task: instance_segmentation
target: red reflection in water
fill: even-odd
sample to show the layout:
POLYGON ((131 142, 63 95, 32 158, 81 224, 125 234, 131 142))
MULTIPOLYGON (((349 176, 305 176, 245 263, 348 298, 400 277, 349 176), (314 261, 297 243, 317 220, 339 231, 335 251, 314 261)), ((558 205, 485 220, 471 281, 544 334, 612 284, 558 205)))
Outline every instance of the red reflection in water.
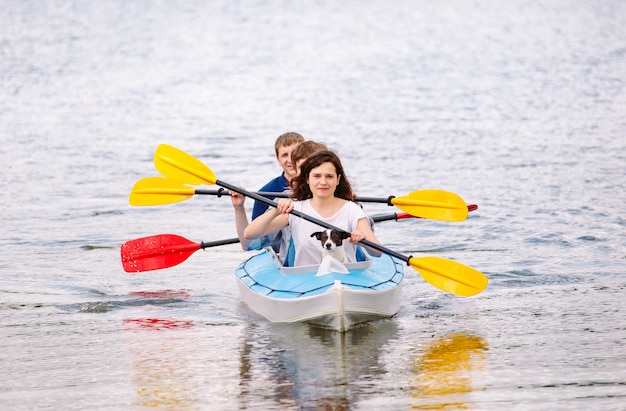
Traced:
POLYGON ((189 298, 189 293, 184 290, 160 290, 156 291, 139 291, 130 293, 131 296, 137 296, 137 299, 185 299, 189 298))
POLYGON ((174 320, 170 319, 148 318, 138 318, 132 319, 124 319, 125 329, 149 329, 158 330, 173 329, 190 328, 193 324, 193 322, 189 320, 174 320))

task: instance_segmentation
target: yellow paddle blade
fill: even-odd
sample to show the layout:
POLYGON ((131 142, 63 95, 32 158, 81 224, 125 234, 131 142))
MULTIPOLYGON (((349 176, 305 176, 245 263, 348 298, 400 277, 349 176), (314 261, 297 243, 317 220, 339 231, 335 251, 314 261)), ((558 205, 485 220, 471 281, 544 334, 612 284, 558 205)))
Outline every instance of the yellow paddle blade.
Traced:
POLYGON ((195 194, 195 189, 168 178, 158 177, 150 177, 139 180, 132 189, 129 198, 130 205, 141 206, 147 206, 169 204, 186 200, 195 194))
POLYGON ((176 148, 166 144, 162 144, 157 147, 155 154, 154 161, 157 170, 165 176, 186 184, 197 185, 203 184, 212 185, 217 181, 215 174, 204 163, 192 156, 176 148))
POLYGON ((412 267, 418 271, 423 279, 441 290, 460 296, 471 296, 479 293, 485 289, 488 283, 487 277, 482 273, 472 268, 457 262, 437 257, 423 257, 421 258, 410 258, 408 262, 412 267))
POLYGON ((457 222, 466 220, 468 213, 468 209, 466 204, 462 198, 456 194, 451 192, 440 190, 421 190, 412 192, 408 195, 391 199, 391 203, 405 212, 419 217, 437 220, 457 222))

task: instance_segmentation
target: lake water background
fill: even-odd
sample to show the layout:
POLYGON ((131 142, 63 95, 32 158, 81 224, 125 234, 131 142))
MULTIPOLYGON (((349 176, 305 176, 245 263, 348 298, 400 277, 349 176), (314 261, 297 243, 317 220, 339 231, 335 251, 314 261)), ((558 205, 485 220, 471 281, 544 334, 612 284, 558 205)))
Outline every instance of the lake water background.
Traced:
MULTIPOLYGON (((626 3, 618 1, 407 1, 330 2, 8 1, 0 9, 0 172, 2 176, 0 258, 0 408, 10 410, 59 409, 322 409, 623 410, 626 398, 626 279, 626 3), (274 138, 288 130, 327 143, 340 154, 358 195, 387 197, 430 187, 452 191, 480 207, 462 224, 414 220, 378 223, 375 232, 384 245, 407 255, 434 255, 459 261, 487 274, 490 286, 476 297, 459 298, 434 289, 407 266, 402 308, 397 316, 342 335, 302 324, 276 326, 256 317, 240 302, 233 272, 250 255, 234 245, 211 248, 170 269, 134 274, 122 271, 119 246, 126 240, 171 232, 199 242, 234 237, 234 216, 228 198, 203 197, 161 207, 131 207, 127 197, 135 181, 155 174, 153 153, 159 143, 168 143, 199 157, 221 180, 255 189, 280 172, 273 155, 274 138)), ((387 205, 364 205, 370 215, 393 212, 387 205)))

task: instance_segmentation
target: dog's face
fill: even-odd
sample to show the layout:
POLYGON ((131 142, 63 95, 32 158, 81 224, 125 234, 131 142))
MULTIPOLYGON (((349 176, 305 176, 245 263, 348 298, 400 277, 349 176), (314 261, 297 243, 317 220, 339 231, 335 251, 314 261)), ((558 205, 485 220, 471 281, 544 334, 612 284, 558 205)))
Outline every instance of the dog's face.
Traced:
POLYGON ((328 251, 332 251, 341 246, 344 239, 350 238, 351 234, 347 232, 327 229, 327 230, 316 232, 311 234, 311 237, 314 237, 321 242, 322 248, 328 251))

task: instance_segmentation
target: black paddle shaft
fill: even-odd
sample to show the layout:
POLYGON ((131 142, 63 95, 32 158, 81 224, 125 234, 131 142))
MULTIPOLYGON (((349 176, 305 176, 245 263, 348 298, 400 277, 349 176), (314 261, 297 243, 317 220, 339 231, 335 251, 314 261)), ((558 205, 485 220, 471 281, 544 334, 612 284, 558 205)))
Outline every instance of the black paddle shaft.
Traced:
POLYGON ((206 242, 202 241, 200 244, 200 248, 203 249, 211 247, 224 245, 240 243, 238 238, 231 238, 229 239, 219 240, 210 242, 206 242))
MULTIPOLYGON (((383 203, 393 207, 392 200, 396 196, 390 196, 386 198, 378 197, 368 197, 356 196, 354 199, 355 202, 372 203, 383 203)), ((217 189, 196 189, 195 192, 196 195, 214 195, 218 197, 225 196, 229 196, 227 189, 223 188, 217 189)), ((285 192, 248 192, 251 194, 256 194, 268 198, 289 198, 291 193, 285 192)))

